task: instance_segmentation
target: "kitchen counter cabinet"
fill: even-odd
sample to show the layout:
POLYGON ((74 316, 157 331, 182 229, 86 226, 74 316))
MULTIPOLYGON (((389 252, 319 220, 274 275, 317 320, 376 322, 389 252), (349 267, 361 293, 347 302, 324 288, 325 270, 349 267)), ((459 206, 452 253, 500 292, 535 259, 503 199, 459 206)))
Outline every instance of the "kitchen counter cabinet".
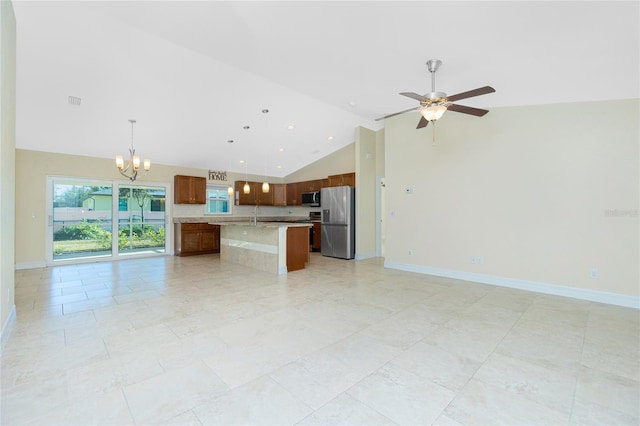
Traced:
POLYGON ((308 227, 287 227, 286 232, 286 264, 288 272, 298 270, 305 269, 305 264, 310 260, 309 249, 309 231, 308 227))
POLYGON ((174 204, 206 204, 206 178, 202 177, 175 175, 174 178, 174 204))
POLYGON ((174 226, 175 231, 174 252, 175 256, 185 256, 196 255, 220 252, 220 226, 206 223, 177 223, 174 226))
POLYGON ((321 250, 321 238, 322 240, 321 222, 319 221, 314 221, 313 224, 313 237, 312 250, 315 252, 320 252, 321 250))

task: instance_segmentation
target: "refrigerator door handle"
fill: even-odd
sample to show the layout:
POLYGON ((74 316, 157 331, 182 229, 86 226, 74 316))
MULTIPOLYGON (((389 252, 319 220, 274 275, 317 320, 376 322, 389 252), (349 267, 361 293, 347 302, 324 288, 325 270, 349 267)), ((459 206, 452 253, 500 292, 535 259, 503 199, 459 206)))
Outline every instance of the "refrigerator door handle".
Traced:
POLYGON ((330 217, 330 210, 328 209, 323 209, 322 212, 322 223, 329 223, 331 222, 330 217))

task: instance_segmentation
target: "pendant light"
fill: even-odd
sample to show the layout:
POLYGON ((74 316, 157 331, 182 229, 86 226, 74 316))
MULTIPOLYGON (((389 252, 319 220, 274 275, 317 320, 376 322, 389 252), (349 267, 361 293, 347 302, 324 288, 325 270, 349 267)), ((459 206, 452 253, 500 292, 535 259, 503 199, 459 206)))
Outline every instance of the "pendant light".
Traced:
MULTIPOLYGON (((243 193, 248 195, 249 193, 250 195, 250 186, 248 183, 247 162, 244 160, 241 161, 244 162, 245 166, 245 183, 243 187, 243 193)), ((243 129, 248 131, 250 128, 250 126, 249 125, 245 125, 244 127, 243 125, 243 129)))
MULTIPOLYGON (((264 181, 262 185, 262 192, 265 193, 269 193, 270 187, 266 177, 267 169, 267 158, 266 149, 265 151, 264 160, 265 164, 265 168, 264 181)), ((267 114, 269 113, 269 110, 265 108, 265 109, 262 110, 262 113, 266 115, 267 114)))
MULTIPOLYGON (((233 185, 229 184, 227 191, 229 196, 233 196, 235 191, 233 185)), ((233 144, 234 140, 232 139, 231 139, 227 141, 229 144, 233 144)), ((227 162, 229 167, 230 161, 231 156, 230 154, 228 161, 227 162)))
POLYGON ((262 185, 262 192, 265 193, 269 193, 270 187, 266 177, 267 170, 266 152, 265 155, 265 168, 264 181, 262 185))
POLYGON ((245 163, 245 183, 243 187, 243 193, 246 194, 250 194, 250 187, 248 183, 247 164, 245 160, 243 160, 241 161, 245 163))

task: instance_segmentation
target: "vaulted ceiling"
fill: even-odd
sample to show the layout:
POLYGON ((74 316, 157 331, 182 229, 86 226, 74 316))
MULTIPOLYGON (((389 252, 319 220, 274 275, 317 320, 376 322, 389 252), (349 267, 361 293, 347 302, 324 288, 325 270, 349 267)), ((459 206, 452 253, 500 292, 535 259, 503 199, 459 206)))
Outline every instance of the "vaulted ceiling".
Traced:
MULTIPOLYGON (((14 0, 18 39, 16 144, 19 148, 112 158, 119 153, 126 153, 131 143, 130 119, 135 119, 134 143, 137 152, 155 163, 283 177, 353 142, 357 125, 377 129, 385 124, 376 117, 415 106, 417 102, 397 95, 402 91, 430 92, 430 77, 424 62, 435 57, 444 62, 437 74, 436 89, 451 94, 491 84, 497 92, 459 103, 482 108, 635 98, 640 98, 640 14, 638 1, 541 2, 323 1, 244 1, 38 2, 14 0), (81 98, 80 105, 70 105, 69 96, 81 98)), ((531 116, 531 126, 544 125, 531 116)))

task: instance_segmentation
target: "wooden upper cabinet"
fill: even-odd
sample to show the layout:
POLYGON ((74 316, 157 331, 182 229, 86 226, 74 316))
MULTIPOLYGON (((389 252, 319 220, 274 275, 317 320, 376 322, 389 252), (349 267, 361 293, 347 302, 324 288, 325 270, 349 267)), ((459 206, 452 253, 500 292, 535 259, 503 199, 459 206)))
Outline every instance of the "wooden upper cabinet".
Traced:
POLYGON ((274 184, 269 184, 269 192, 263 192, 262 188, 263 182, 255 182, 254 186, 256 193, 256 198, 259 202, 258 204, 262 206, 273 206, 273 190, 274 184))
POLYGON ((251 205, 270 206, 277 205, 282 206, 286 205, 286 184, 270 184, 270 188, 269 192, 265 193, 262 190, 263 182, 257 182, 249 181, 250 193, 248 194, 244 194, 244 189, 245 181, 235 181, 235 190, 238 195, 237 199, 235 199, 235 205, 251 205), (281 197, 277 200, 278 204, 276 201, 276 197, 281 197))
POLYGON ((312 192, 316 192, 321 190, 322 186, 322 179, 316 179, 318 180, 313 180, 301 182, 298 183, 298 189, 299 193, 312 192))
POLYGON ((354 186, 355 188, 356 182, 356 178, 355 173, 346 173, 348 174, 343 174, 344 180, 344 185, 350 186, 354 186))
POLYGON ((290 183, 286 184, 286 205, 291 206, 300 204, 300 200, 298 198, 298 183, 290 183))
POLYGON ((287 206, 287 189, 288 189, 286 184, 271 184, 271 191, 273 195, 273 200, 272 205, 277 206, 287 206))
POLYGON ((206 204, 206 178, 202 177, 175 175, 174 178, 174 203, 179 204, 206 204))
POLYGON ((256 201, 255 182, 235 181, 235 191, 237 196, 235 199, 235 205, 256 205, 256 201), (248 183, 250 188, 250 194, 245 194, 243 189, 246 182, 248 183))
POLYGON ((328 177, 330 187, 341 186, 355 186, 355 173, 347 173, 345 174, 333 175, 328 177))

